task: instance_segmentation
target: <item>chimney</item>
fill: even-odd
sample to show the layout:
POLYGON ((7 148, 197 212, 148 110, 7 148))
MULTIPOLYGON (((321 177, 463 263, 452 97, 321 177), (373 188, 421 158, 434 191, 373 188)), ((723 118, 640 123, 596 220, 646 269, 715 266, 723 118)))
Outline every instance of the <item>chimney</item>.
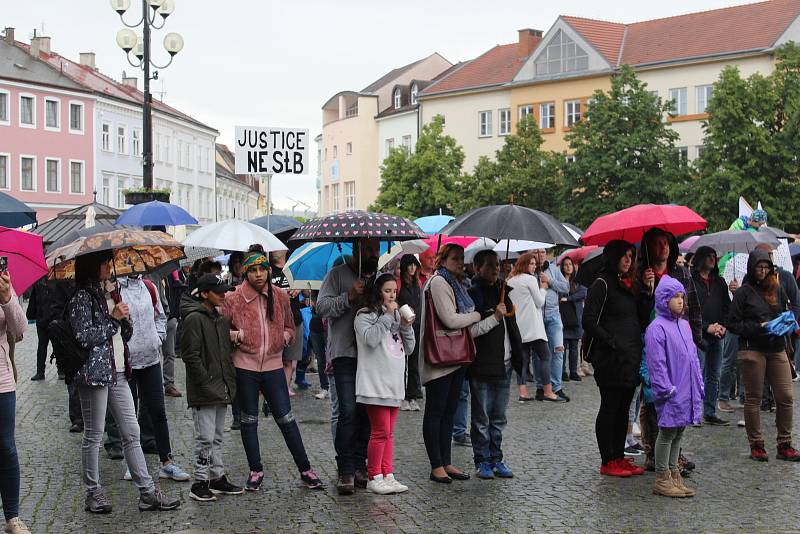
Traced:
POLYGON ((80 61, 79 61, 82 66, 88 67, 92 69, 96 69, 96 64, 95 62, 96 56, 94 52, 87 52, 85 53, 80 53, 79 55, 80 61))
POLYGON ((41 51, 50 54, 50 37, 43 37, 35 36, 31 39, 31 43, 29 51, 33 57, 38 58, 41 51))
POLYGON ((122 83, 127 86, 137 89, 137 84, 138 80, 137 77, 132 77, 124 76, 122 79, 122 83))
POLYGON ((12 45, 15 44, 15 28, 11 27, 6 27, 5 30, 5 40, 7 43, 12 45))
POLYGON ((519 56, 527 58, 533 51, 542 39, 543 31, 527 28, 518 30, 518 50, 519 56))

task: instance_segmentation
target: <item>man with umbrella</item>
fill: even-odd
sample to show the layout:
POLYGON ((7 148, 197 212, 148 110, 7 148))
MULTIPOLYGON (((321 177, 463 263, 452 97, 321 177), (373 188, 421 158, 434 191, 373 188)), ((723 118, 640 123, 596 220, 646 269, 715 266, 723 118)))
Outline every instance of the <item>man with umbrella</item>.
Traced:
POLYGON ((354 321, 365 287, 365 280, 376 272, 380 251, 380 241, 375 238, 360 238, 355 242, 353 258, 334 268, 324 277, 317 302, 317 310, 320 316, 329 320, 328 349, 332 363, 339 408, 335 445, 338 473, 337 492, 342 495, 353 495, 355 483, 366 488, 367 479, 366 464, 367 448, 370 432, 370 424, 364 407, 356 404, 355 384, 357 364, 357 353, 354 329, 354 321))

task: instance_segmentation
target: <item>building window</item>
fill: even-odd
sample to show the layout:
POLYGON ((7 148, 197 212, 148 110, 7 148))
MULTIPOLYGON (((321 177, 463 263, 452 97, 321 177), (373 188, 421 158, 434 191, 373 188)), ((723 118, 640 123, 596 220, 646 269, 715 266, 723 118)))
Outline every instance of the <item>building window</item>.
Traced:
POLYGON ((519 107, 519 116, 520 120, 521 120, 528 116, 533 114, 533 107, 531 104, 527 104, 519 107))
POLYGON ((345 118, 347 118, 354 117, 358 115, 358 103, 356 100, 356 102, 347 106, 345 112, 345 118))
POLYGON ((676 150, 678 155, 681 162, 684 163, 688 162, 688 147, 683 146, 685 147, 676 147, 676 150))
POLYGON ((171 146, 170 137, 166 136, 165 140, 164 161, 168 164, 171 164, 172 162, 171 146))
POLYGON ((346 142, 346 154, 348 155, 352 155, 353 151, 352 142, 348 142, 347 144, 346 142))
POLYGON ((338 156, 338 147, 337 145, 333 145, 333 157, 335 160, 338 156))
POLYGON ((492 111, 480 111, 479 114, 479 137, 488 137, 492 135, 492 111))
POLYGON ((388 157, 390 154, 395 145, 395 141, 394 138, 390 138, 385 140, 385 157, 388 157))
POLYGON ((345 194, 345 209, 349 211, 356 209, 356 202, 355 183, 354 181, 344 182, 345 194))
POLYGON ((340 210, 339 189, 339 184, 332 184, 332 211, 337 214, 340 210))
POLYGON ((696 87, 697 105, 697 114, 702 114, 706 113, 707 108, 712 96, 713 92, 713 85, 705 85, 696 87))
POLYGON ((544 103, 540 104, 539 111, 540 115, 539 126, 542 130, 555 128, 555 103, 544 103))
POLYGON ((36 191, 35 157, 29 156, 20 156, 20 191, 36 191))
POLYGON ((103 151, 110 151, 110 137, 111 123, 102 123, 101 140, 101 147, 103 151))
POLYGON ((678 116, 687 115, 687 90, 684 86, 683 88, 674 88, 669 90, 670 99, 672 102, 671 115, 678 116))
POLYGON ((132 129, 132 154, 136 157, 142 157, 141 144, 141 130, 137 129, 132 129))
POLYGON ((102 194, 103 204, 110 206, 111 204, 111 176, 103 174, 103 185, 102 194))
POLYGON ((498 135, 506 135, 510 134, 511 130, 511 118, 510 108, 498 110, 498 120, 499 124, 498 129, 498 135))
POLYGON ((402 96, 401 91, 399 88, 395 90, 394 95, 394 107, 395 109, 399 109, 401 107, 402 103, 402 96))
POLYGON ((581 119, 581 100, 571 100, 565 102, 565 126, 570 127, 572 126, 581 119))
POLYGON ((418 102, 418 86, 415 82, 411 87, 410 94, 410 100, 412 105, 416 105, 418 102))
POLYGON ((588 70, 589 67, 588 54, 560 29, 554 37, 550 40, 545 48, 535 61, 535 70, 536 76, 542 76, 588 70))
POLYGON ((125 199, 124 190, 128 187, 127 183, 127 179, 123 177, 117 177, 117 208, 124 208, 125 204, 125 199))
POLYGON ((7 125, 10 123, 9 102, 9 97, 10 93, 6 91, 0 90, 0 123, 7 125))
POLYGON ((188 143, 185 146, 185 166, 188 170, 192 168, 192 145, 188 143))
POLYGON ((9 182, 9 154, 0 154, 0 189, 4 189, 6 190, 10 189, 9 182))
POLYGON ((408 154, 409 153, 411 152, 411 139, 412 139, 411 135, 404 135, 402 138, 402 145, 408 154))
POLYGON ((81 161, 70 161, 70 193, 75 194, 83 194, 84 190, 84 163, 81 161))
POLYGON ((160 134, 156 134, 155 150, 155 154, 154 157, 156 161, 162 161, 161 156, 161 136, 160 134))
POLYGON ((126 126, 117 126, 117 152, 120 154, 127 154, 126 138, 127 136, 126 126))
POLYGON ((20 112, 19 116, 20 126, 29 127, 35 127, 35 96, 28 96, 20 95, 20 112))
POLYGON ((70 133, 84 133, 84 106, 82 103, 70 102, 69 108, 70 112, 69 117, 69 129, 70 133))
POLYGON ((56 159, 45 158, 45 192, 60 192, 60 160, 56 159))
POLYGON ((700 158, 706 149, 707 148, 703 145, 698 145, 696 148, 696 157, 699 158, 700 158))
POLYGON ((183 142, 182 140, 178 140, 177 151, 178 149, 178 158, 177 163, 178 167, 182 168, 183 166, 183 142))
POLYGON ((45 129, 53 131, 57 131, 60 130, 60 101, 52 98, 45 98, 45 129))

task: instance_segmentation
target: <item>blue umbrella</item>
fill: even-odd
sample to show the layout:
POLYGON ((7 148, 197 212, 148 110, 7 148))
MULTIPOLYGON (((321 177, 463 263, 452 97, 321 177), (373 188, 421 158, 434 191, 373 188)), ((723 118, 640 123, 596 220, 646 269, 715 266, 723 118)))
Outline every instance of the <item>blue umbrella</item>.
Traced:
MULTIPOLYGON (((287 278, 292 289, 307 289, 316 290, 320 289, 322 281, 327 273, 335 266, 343 262, 345 257, 350 257, 353 253, 353 244, 346 242, 337 243, 331 242, 311 242, 301 246, 292 253, 283 269, 283 273, 287 278)), ((388 252, 388 242, 381 242, 381 253, 388 252)))
POLYGON ((427 216, 419 218, 414 221, 425 233, 433 235, 439 233, 441 229, 454 220, 454 217, 446 215, 434 215, 432 216, 427 216))
POLYGON ((18 200, 5 193, 0 193, 0 226, 8 228, 17 228, 31 224, 35 224, 37 222, 35 210, 18 200))
POLYGON ((199 222, 183 209, 178 206, 172 204, 155 201, 149 202, 137 205, 129 209, 119 216, 116 222, 117 225, 148 226, 174 226, 190 224, 196 224, 199 222))

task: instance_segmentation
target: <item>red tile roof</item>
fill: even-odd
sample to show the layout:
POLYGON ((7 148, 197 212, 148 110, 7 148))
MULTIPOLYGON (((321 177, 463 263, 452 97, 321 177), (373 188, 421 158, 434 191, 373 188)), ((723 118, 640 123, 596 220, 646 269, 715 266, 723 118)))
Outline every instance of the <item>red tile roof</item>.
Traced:
POLYGON ((574 17, 562 17, 614 66, 625 64, 641 65, 755 50, 763 50, 771 47, 788 27, 800 14, 800 0, 771 0, 763 2, 688 14, 641 22, 625 24, 574 17))
POLYGON ((475 88, 506 83, 512 80, 524 63, 527 58, 519 56, 519 47, 518 43, 503 45, 498 45, 473 60, 466 62, 439 81, 428 86, 420 95, 425 96, 446 92, 475 88))

